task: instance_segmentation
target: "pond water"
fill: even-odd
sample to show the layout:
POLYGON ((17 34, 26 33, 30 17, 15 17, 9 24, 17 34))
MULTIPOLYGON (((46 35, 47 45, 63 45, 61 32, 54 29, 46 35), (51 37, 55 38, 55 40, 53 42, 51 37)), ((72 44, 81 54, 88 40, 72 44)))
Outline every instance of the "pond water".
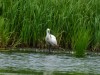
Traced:
POLYGON ((100 73, 100 56, 92 55, 88 55, 87 57, 83 58, 75 58, 74 56, 65 54, 48 54, 44 53, 46 54, 36 53, 22 53, 14 52, 10 53, 9 51, 9 53, 1 52, 0 55, 0 75, 93 75, 91 74, 95 75, 99 75, 100 73))

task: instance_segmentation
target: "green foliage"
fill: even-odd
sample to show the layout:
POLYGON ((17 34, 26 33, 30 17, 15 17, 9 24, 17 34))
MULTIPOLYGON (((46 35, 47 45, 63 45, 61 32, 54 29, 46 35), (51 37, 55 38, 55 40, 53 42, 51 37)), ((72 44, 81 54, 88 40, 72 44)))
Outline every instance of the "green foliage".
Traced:
POLYGON ((85 52, 81 50, 87 49, 87 47, 91 45, 93 46, 97 44, 100 39, 100 26, 98 30, 98 28, 100 19, 100 14, 99 16, 100 11, 99 7, 100 5, 100 1, 98 0, 1 0, 2 8, 2 17, 4 18, 4 22, 6 22, 2 25, 3 29, 4 27, 3 32, 1 28, 2 33, 6 34, 7 35, 2 35, 2 37, 5 37, 6 41, 9 44, 5 44, 6 46, 10 45, 12 47, 20 46, 33 47, 45 47, 45 43, 44 40, 46 33, 46 29, 49 28, 50 28, 54 35, 57 36, 58 44, 60 44, 62 48, 63 47, 67 48, 71 48, 78 51, 80 48, 80 51, 85 52), (10 41, 7 41, 8 40, 10 41))
POLYGON ((0 17, 0 46, 2 47, 6 47, 8 43, 9 39, 9 33, 5 30, 4 29, 4 18, 0 17))
POLYGON ((84 57, 86 52, 86 50, 90 42, 91 36, 89 32, 90 32, 90 31, 83 28, 81 30, 80 28, 74 36, 72 40, 73 40, 73 47, 74 53, 76 57, 84 57))
MULTIPOLYGON (((44 75, 42 74, 51 75, 88 75, 93 73, 87 73, 73 72, 65 72, 53 71, 54 72, 50 71, 43 71, 29 70, 14 70, 11 68, 10 70, 10 67, 8 71, 8 69, 0 69, 0 73, 3 74, 17 75, 34 75, 32 74, 37 75, 44 75)), ((93 75, 95 75, 94 73, 93 75)))
POLYGON ((99 24, 100 19, 100 15, 98 16, 96 16, 95 19, 95 23, 94 30, 95 30, 94 34, 94 38, 93 49, 94 51, 98 51, 100 48, 100 22, 99 24))

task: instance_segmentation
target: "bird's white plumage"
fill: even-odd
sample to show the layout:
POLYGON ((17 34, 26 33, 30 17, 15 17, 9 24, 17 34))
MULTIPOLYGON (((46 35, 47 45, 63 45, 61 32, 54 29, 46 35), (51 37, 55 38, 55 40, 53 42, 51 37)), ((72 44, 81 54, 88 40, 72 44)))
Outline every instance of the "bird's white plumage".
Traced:
POLYGON ((57 46, 57 41, 55 36, 51 34, 50 33, 50 29, 48 27, 46 31, 47 34, 45 39, 48 45, 57 46))

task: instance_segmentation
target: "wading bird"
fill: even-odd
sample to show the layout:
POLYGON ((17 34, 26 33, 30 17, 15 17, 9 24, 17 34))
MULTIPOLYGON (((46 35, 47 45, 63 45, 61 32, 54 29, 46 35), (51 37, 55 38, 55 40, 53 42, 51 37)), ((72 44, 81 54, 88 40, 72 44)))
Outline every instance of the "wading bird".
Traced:
POLYGON ((50 50, 51 46, 56 47, 57 47, 57 41, 55 36, 51 34, 50 33, 50 29, 48 28, 47 27, 45 40, 48 46, 49 50, 50 53, 50 50))

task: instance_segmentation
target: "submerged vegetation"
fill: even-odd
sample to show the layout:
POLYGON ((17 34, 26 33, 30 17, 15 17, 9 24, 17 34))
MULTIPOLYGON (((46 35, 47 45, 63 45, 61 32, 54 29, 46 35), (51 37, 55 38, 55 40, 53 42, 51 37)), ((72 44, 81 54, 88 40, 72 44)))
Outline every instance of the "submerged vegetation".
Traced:
POLYGON ((100 47, 100 5, 100 0, 0 0, 0 47, 33 47, 44 48, 46 47, 44 38, 45 38, 47 28, 50 28, 53 33, 57 38, 58 42, 59 45, 64 48, 71 49, 75 50, 77 56, 77 53, 80 53, 84 55, 84 50, 88 49, 91 50, 98 50, 100 47))

